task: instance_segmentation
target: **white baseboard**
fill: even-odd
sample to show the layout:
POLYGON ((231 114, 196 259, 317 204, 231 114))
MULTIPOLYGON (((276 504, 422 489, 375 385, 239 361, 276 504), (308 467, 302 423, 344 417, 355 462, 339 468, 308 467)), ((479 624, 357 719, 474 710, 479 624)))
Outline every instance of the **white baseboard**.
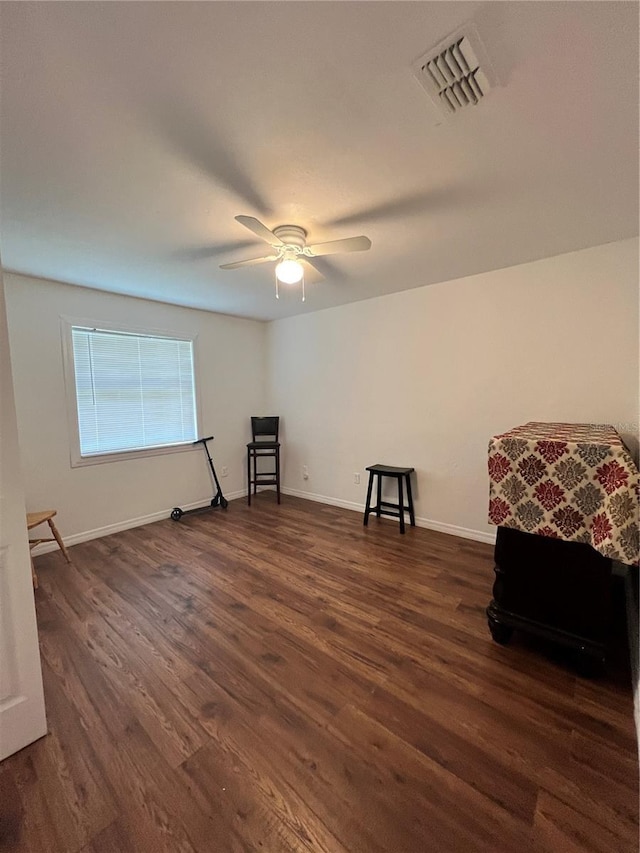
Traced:
MULTIPOLYGON (((420 517, 416 517, 416 526, 463 538, 490 544, 495 544, 496 534, 492 532, 485 532, 420 517)), ((282 493, 321 503, 339 507, 364 514, 364 504, 353 502, 288 488, 283 488, 282 493)))
POLYGON ((287 488, 281 488, 282 493, 307 500, 334 506, 357 512, 363 512, 365 507, 355 502, 347 501, 335 498, 328 497, 295 489, 287 488))
MULTIPOLYGON (((158 512, 126 520, 102 527, 63 537, 64 543, 68 547, 125 530, 141 526, 157 521, 170 518, 172 507, 158 512)), ((35 556, 59 549, 57 543, 51 542, 35 547, 32 552, 35 556)), ((210 502, 210 498, 203 498, 202 500, 186 504, 181 507, 184 511, 205 506, 210 502)), ((224 495, 228 502, 241 497, 246 497, 246 490, 241 490, 224 495)))
MULTIPOLYGON (((169 519, 172 507, 161 511, 127 520, 64 537, 65 545, 70 546, 168 518, 169 519)), ((495 544, 495 533, 485 532, 420 517, 416 517, 416 526, 463 538, 490 544, 495 544)), ((364 504, 344 500, 288 488, 283 488, 282 493, 308 500, 342 508, 364 514, 364 504)), ((56 543, 46 543, 33 549, 34 556, 56 550, 58 547, 56 543)), ((184 511, 198 507, 206 506, 207 498, 181 506, 184 511)), ((240 498, 246 498, 246 489, 224 495, 230 501, 240 498)))

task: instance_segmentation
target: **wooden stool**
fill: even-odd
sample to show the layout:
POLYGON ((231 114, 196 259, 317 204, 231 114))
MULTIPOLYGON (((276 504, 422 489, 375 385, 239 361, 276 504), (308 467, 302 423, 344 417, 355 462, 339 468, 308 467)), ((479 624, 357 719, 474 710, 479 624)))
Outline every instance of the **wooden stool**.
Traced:
MULTIPOLYGON (((46 521, 54 537, 29 539, 29 544, 30 550, 42 543, 56 541, 66 560, 70 565, 71 561, 69 555, 62 539, 52 519, 57 514, 57 510, 48 510, 32 513, 27 513, 27 528, 30 530, 46 521)), ((38 589, 38 582, 33 561, 33 557, 31 557, 32 576, 34 588, 38 589)))
POLYGON ((382 515, 386 515, 399 518, 400 522, 400 533, 405 534, 404 512, 409 511, 411 526, 415 526, 415 517, 412 496, 410 476, 415 468, 403 468, 376 464, 365 469, 370 472, 363 526, 368 526, 368 518, 370 513, 375 512, 378 518, 382 515), (390 477, 397 480, 398 488, 398 504, 382 501, 382 477, 390 477), (371 508, 371 498, 374 476, 378 476, 377 487, 377 505, 371 508), (408 505, 404 506, 403 489, 403 479, 406 484, 408 505))

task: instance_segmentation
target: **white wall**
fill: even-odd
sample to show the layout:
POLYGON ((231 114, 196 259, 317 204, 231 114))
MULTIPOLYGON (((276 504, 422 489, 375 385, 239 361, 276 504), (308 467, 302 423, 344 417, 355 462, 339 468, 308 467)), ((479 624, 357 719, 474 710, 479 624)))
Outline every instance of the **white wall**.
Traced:
POLYGON ((273 413, 282 415, 284 489, 359 509, 366 495, 365 466, 380 462, 417 468, 416 511, 422 522, 447 530, 491 538, 495 529, 486 524, 487 489, 486 452, 489 436, 530 419, 613 422, 637 451, 638 373, 638 239, 610 244, 519 266, 265 324, 12 275, 7 276, 7 303, 19 429, 28 509, 56 506, 62 533, 71 540, 165 514, 174 505, 184 506, 211 496, 203 452, 199 451, 71 469, 59 326, 59 315, 92 318, 102 326, 111 322, 196 333, 203 431, 216 435, 212 448, 217 471, 228 465, 230 476, 221 482, 226 495, 238 494, 244 487, 245 451, 251 413, 273 413), (309 466, 309 480, 301 479, 302 465, 309 466), (359 487, 352 482, 355 471, 363 475, 359 487))
POLYGON ((246 443, 250 438, 250 416, 264 411, 266 372, 264 356, 266 326, 262 323, 115 295, 6 273, 7 309, 27 509, 57 508, 60 533, 71 542, 165 515, 173 507, 211 500, 212 488, 205 455, 200 447, 189 451, 74 468, 70 467, 69 440, 61 346, 60 315, 89 319, 106 328, 110 323, 197 334, 196 351, 201 422, 203 434, 216 436, 210 447, 218 475, 226 465, 230 475, 221 481, 224 493, 230 497, 244 489, 246 443))
POLYGON ((488 438, 526 420, 613 423, 637 451, 638 385, 638 240, 632 239, 479 275, 274 322, 268 328, 270 371, 269 409, 283 417, 284 489, 358 509, 366 498, 365 466, 380 463, 417 468, 416 513, 426 524, 491 538, 495 529, 486 523, 488 486, 486 464, 488 438), (353 485, 353 472, 362 472, 361 485, 353 485), (309 480, 302 480, 301 466, 309 466, 309 480))

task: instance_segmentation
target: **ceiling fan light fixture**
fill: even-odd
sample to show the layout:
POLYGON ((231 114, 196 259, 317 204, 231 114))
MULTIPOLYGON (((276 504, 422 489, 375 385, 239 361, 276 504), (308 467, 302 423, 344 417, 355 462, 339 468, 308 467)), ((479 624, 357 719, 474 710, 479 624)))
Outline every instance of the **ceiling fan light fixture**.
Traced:
POLYGON ((285 284, 297 284, 303 279, 304 271, 302 264, 298 261, 293 259, 285 259, 277 264, 275 271, 278 281, 285 284))
POLYGON ((305 286, 304 267, 299 258, 316 266, 310 259, 322 256, 350 252, 366 251, 371 248, 370 238, 363 236, 351 237, 310 245, 306 243, 307 233, 304 228, 294 225, 286 225, 278 226, 272 231, 254 217, 241 215, 234 217, 238 222, 271 246, 272 254, 220 265, 221 270, 235 269, 278 260, 275 270, 275 296, 279 299, 279 284, 293 285, 301 284, 302 301, 305 302, 305 286))

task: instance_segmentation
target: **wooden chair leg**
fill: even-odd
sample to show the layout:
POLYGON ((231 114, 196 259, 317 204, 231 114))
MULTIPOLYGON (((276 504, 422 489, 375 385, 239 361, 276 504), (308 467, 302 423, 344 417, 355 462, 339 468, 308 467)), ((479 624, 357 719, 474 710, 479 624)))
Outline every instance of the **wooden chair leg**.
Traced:
POLYGON ((400 526, 400 533, 403 534, 405 533, 405 517, 404 519, 405 512, 404 507, 403 484, 403 480, 402 476, 397 477, 398 487, 399 520, 400 526))
POLYGON ((368 518, 371 511, 371 498, 373 483, 374 474, 370 471, 368 486, 366 503, 365 508, 364 518, 363 522, 364 526, 368 526, 368 518))
POLYGON ((413 502, 411 485, 410 474, 406 474, 406 485, 411 526, 415 526, 415 515, 413 502))
POLYGON ((70 564, 71 560, 65 545, 52 519, 48 519, 48 523, 52 533, 60 548, 67 562, 70 564))
POLYGON ((31 564, 31 568, 33 588, 36 589, 39 587, 38 580, 33 561, 33 558, 30 554, 31 564))

